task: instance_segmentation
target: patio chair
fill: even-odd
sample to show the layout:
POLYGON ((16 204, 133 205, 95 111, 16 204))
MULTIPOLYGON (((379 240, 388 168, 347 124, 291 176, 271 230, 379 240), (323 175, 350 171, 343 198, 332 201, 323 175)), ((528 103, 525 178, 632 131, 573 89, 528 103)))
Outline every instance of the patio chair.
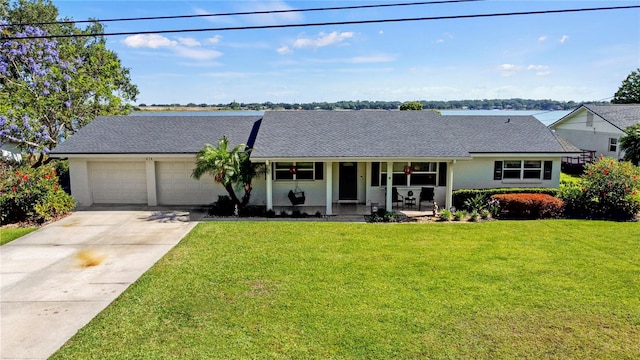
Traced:
POLYGON ((392 200, 393 206, 397 208, 404 203, 404 196, 400 195, 396 187, 392 187, 392 200))
POLYGON ((418 204, 418 210, 421 210, 421 206, 423 201, 425 201, 433 204, 434 200, 434 188, 432 187, 422 187, 421 190, 419 199, 418 204))

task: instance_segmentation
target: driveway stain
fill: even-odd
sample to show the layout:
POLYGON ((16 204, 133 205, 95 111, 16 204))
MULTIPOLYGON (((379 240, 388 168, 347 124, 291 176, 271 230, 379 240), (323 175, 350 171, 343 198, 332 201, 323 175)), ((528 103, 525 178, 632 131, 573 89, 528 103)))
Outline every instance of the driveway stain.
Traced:
POLYGON ((71 227, 75 226, 79 224, 79 221, 72 221, 74 222, 70 222, 62 225, 62 227, 68 228, 71 227))
POLYGON ((79 267, 86 268, 100 265, 107 256, 99 253, 98 253, 93 250, 89 249, 84 249, 75 254, 75 258, 79 267))

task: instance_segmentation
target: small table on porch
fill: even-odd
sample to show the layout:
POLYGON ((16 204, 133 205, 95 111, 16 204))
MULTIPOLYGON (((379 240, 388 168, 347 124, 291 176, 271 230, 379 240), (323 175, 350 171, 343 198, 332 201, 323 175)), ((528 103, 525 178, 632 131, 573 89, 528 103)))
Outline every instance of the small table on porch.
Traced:
POLYGON ((414 208, 416 204, 416 198, 414 197, 405 197, 405 207, 412 208, 414 208))

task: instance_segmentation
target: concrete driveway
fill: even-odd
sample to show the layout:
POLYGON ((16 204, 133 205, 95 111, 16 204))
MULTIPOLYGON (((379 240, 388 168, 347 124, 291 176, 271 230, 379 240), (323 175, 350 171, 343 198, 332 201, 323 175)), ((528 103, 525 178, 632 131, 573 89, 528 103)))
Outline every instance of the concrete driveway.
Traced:
POLYGON ((46 359, 58 349, 73 335, 108 305, 183 238, 197 223, 190 221, 188 212, 180 211, 81 211, 0 247, 0 359, 46 359))

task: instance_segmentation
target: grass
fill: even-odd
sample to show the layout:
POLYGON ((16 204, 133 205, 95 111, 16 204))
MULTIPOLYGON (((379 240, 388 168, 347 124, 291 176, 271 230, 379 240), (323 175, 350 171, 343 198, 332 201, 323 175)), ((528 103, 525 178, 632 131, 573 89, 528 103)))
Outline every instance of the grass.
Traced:
POLYGON ((25 228, 4 228, 0 229, 0 245, 3 245, 25 235, 38 229, 37 227, 29 227, 25 228))
POLYGON ((133 358, 316 359, 338 358, 343 359, 431 358, 440 359, 525 359, 640 358, 640 223, 556 220, 514 222, 504 221, 470 224, 362 224, 286 222, 201 223, 184 240, 54 355, 51 359, 133 358))

